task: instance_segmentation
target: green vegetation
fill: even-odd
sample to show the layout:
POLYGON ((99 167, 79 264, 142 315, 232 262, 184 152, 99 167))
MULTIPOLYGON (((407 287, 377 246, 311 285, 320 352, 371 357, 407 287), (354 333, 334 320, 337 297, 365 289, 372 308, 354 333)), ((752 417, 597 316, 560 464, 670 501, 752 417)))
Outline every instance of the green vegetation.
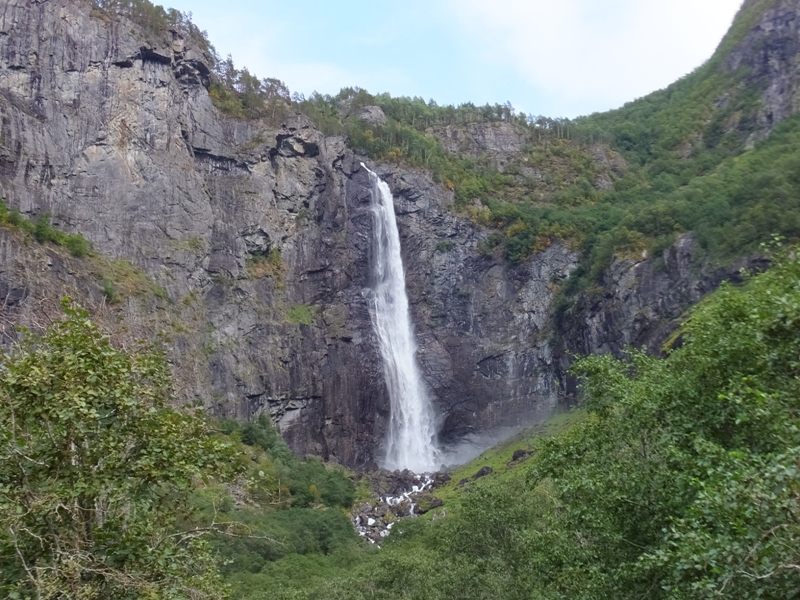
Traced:
POLYGON ((133 351, 118 350, 88 319, 88 314, 65 301, 66 318, 54 325, 41 337, 29 333, 12 353, 4 356, 0 383, 0 588, 8 598, 220 598, 221 588, 210 549, 203 538, 207 530, 179 526, 189 512, 187 496, 197 481, 231 477, 231 444, 210 436, 209 425, 196 411, 170 409, 169 371, 162 351, 147 345, 133 351))
POLYGON ((108 260, 101 257, 93 257, 95 275, 99 280, 100 287, 104 297, 109 304, 115 304, 126 298, 137 296, 153 296, 167 301, 170 299, 166 290, 155 282, 141 269, 124 259, 108 260))
POLYGON ((194 45, 216 60, 216 54, 205 32, 200 30, 191 20, 191 15, 172 9, 166 9, 162 6, 153 4, 150 0, 89 0, 96 11, 96 16, 103 16, 111 14, 120 15, 129 19, 139 26, 151 42, 163 41, 164 37, 172 30, 178 31, 194 45))
POLYGON ((435 490, 434 495, 447 503, 458 501, 461 495, 471 487, 471 481, 465 484, 463 480, 469 480, 481 469, 485 467, 492 469, 491 480, 496 481, 509 481, 518 476, 518 470, 536 450, 543 438, 560 435, 587 417, 587 412, 583 409, 577 408, 570 411, 557 414, 546 421, 532 428, 525 430, 505 441, 491 448, 470 462, 455 468, 449 473, 451 480, 435 490), (515 454, 522 454, 518 461, 514 461, 515 454))
MULTIPOLYGON (((222 60, 185 14, 153 5, 149 0, 93 0, 98 9, 127 16, 152 33, 177 28, 213 57, 214 77, 208 93, 219 110, 238 119, 263 119, 277 126, 292 109, 305 113, 328 135, 346 135, 352 148, 378 161, 399 162, 430 171, 437 182, 454 192, 456 210, 497 232, 482 246, 485 253, 501 253, 514 264, 560 240, 582 253, 583 261, 565 291, 574 292, 595 283, 613 258, 636 259, 662 251, 681 233, 694 231, 709 260, 724 263, 753 250, 775 232, 794 240, 800 239, 800 227, 795 218, 781 219, 779 214, 796 214, 797 181, 791 176, 798 129, 796 118, 781 126, 776 134, 747 152, 746 145, 762 136, 757 117, 761 94, 767 84, 744 69, 729 74, 722 67, 727 56, 774 0, 762 0, 745 5, 713 57, 698 70, 667 88, 614 111, 571 120, 519 114, 510 104, 443 106, 424 99, 371 94, 360 88, 345 88, 334 96, 293 94, 279 79, 261 79, 244 68, 237 68, 230 56, 222 60), (492 157, 447 152, 438 137, 444 127, 465 129, 473 124, 504 123, 517 131, 526 146, 499 171, 492 157), (378 105, 388 117, 385 126, 370 125, 358 117, 360 109, 378 105), (753 185, 753 171, 759 174, 759 185, 753 185)), ((251 270, 256 277, 269 275, 257 257, 251 270)))
POLYGON ((424 518, 397 521, 382 550, 367 549, 352 529, 346 513, 358 496, 350 475, 340 467, 294 457, 265 415, 245 425, 223 420, 215 433, 197 412, 171 410, 168 371, 162 354, 151 346, 132 352, 115 349, 82 312, 66 304, 67 317, 41 337, 31 335, 5 360, 0 378, 0 585, 8 597, 83 598, 221 598, 226 581, 234 598, 431 599, 470 598, 788 598, 798 594, 797 549, 800 545, 800 381, 797 376, 800 352, 800 254, 794 249, 775 253, 771 271, 747 278, 742 286, 726 285, 696 308, 682 330, 682 345, 662 360, 632 351, 626 361, 594 356, 578 362, 574 373, 583 377, 584 410, 567 413, 492 450, 454 473, 451 482, 433 493, 447 503, 424 518), (471 478, 484 465, 493 468, 490 476, 471 478))
POLYGON ((436 248, 438 252, 447 253, 455 247, 455 243, 450 240, 444 240, 437 243, 437 247, 436 248))
MULTIPOLYGON (((560 416, 540 430, 525 433, 454 472, 450 482, 433 493, 446 504, 422 518, 398 520, 380 552, 365 546, 350 526, 347 510, 370 495, 343 468, 293 456, 265 414, 247 425, 223 420, 216 431, 198 411, 172 409, 168 371, 162 352, 148 345, 132 351, 116 349, 83 312, 66 303, 66 317, 40 337, 28 333, 0 368, 0 588, 8 598, 220 598, 228 591, 241 600, 273 599, 637 599, 792 598, 800 594, 800 250, 774 254, 772 270, 723 288, 698 307, 659 359, 631 350, 626 360, 594 356, 578 361, 573 372, 583 380, 583 409, 560 416), (491 474, 472 479, 481 467, 491 467, 491 474)), ((745 70, 726 74, 719 66, 772 0, 747 2, 715 56, 695 74, 620 109, 571 121, 517 114, 510 105, 454 107, 349 88, 334 96, 290 94, 285 85, 221 60, 186 15, 139 0, 93 0, 98 18, 122 13, 155 39, 175 27, 214 56, 215 79, 208 92, 218 109, 235 118, 280 122, 292 107, 301 109, 328 135, 344 135, 352 148, 375 159, 425 169, 455 196, 455 209, 493 230, 479 250, 517 263, 559 239, 582 252, 583 262, 563 288, 557 311, 565 311, 571 293, 596 283, 613 257, 637 259, 667 247, 681 233, 692 230, 709 260, 723 261, 754 251, 773 232, 795 241, 800 237, 800 115, 785 120, 764 140, 757 118, 764 83, 745 70), (438 137, 444 128, 495 123, 514 128, 527 145, 499 171, 492 157, 447 152, 438 137), (381 127, 358 118, 361 107, 380 106, 389 120, 381 127)), ((108 302, 139 293, 166 294, 130 263, 100 261, 97 276, 108 302)), ((86 240, 55 230, 47 213, 33 223, 2 204, 0 226, 15 227, 33 239, 63 245, 78 257, 90 252, 86 240)), ((249 275, 282 281, 284 268, 278 249, 248 259, 249 275)), ((303 304, 285 310, 290 324, 312 324, 313 308, 303 304)))
POLYGON ((225 580, 235 585, 235 598, 298 584, 297 565, 308 565, 300 584, 322 583, 332 571, 362 561, 366 553, 345 512, 355 502, 355 486, 345 469, 316 460, 300 461, 293 455, 265 415, 244 425, 225 419, 216 428, 196 410, 171 408, 170 372, 160 347, 144 345, 134 351, 117 350, 87 316, 65 299, 65 319, 51 327, 42 337, 27 333, 18 348, 4 357, 0 385, 0 589, 5 597, 54 599, 149 598, 194 599, 227 597, 225 580))
POLYGON ((797 374, 800 351, 800 256, 794 251, 773 257, 775 267, 737 287, 726 285, 693 313, 683 330, 683 345, 661 360, 632 351, 624 362, 607 356, 586 358, 577 364, 576 373, 582 375, 587 414, 562 433, 524 443, 533 453, 507 469, 507 453, 520 440, 492 452, 469 467, 467 474, 482 463, 493 464, 499 472, 450 489, 444 513, 433 510, 434 519, 399 520, 380 553, 324 582, 273 597, 371 599, 520 598, 621 599, 790 598, 800 591, 797 569, 800 540, 800 386, 797 374))
POLYGON ((584 261, 571 287, 578 290, 596 281, 613 257, 638 258, 667 248, 683 232, 694 231, 702 248, 713 261, 726 261, 757 249, 758 244, 778 232, 793 240, 800 239, 800 224, 795 218, 781 219, 778 215, 796 215, 795 198, 800 197, 794 166, 800 132, 797 116, 782 123, 770 137, 746 152, 744 142, 759 132, 756 117, 763 82, 746 80, 748 72, 721 73, 716 59, 672 86, 612 112, 571 121, 519 115, 509 107, 441 107, 417 98, 392 98, 387 95, 372 96, 363 90, 345 89, 335 97, 315 95, 297 105, 328 133, 347 135, 352 148, 380 161, 399 162, 429 170, 437 181, 455 192, 456 208, 481 224, 498 230, 483 246, 487 254, 500 250, 510 262, 519 262, 559 239, 582 251, 584 261), (500 174, 489 157, 464 157, 447 152, 435 136, 437 126, 506 122, 529 144, 500 174), (349 115, 366 105, 378 105, 387 113, 388 123, 380 128, 349 115), (597 157, 597 152, 612 156, 618 151, 620 166, 610 171, 597 157), (610 189, 599 189, 596 182, 604 178, 612 183, 610 189), (539 179, 523 175, 527 168, 543 173, 539 179))
POLYGON ((216 71, 218 78, 209 88, 209 94, 216 107, 229 116, 241 119, 264 119, 272 123, 277 123, 287 115, 291 102, 289 90, 282 81, 272 78, 260 80, 245 68, 240 70, 235 68, 232 59, 229 55, 226 60, 219 63, 216 71))
POLYGON ((287 319, 292 324, 301 325, 308 325, 312 324, 314 316, 311 307, 305 304, 302 304, 290 307, 287 311, 287 319))
POLYGON ((737 287, 726 285, 696 309, 682 330, 682 346, 660 360, 633 351, 625 362, 607 356, 586 358, 575 366, 583 381, 585 410, 568 413, 491 451, 453 474, 453 481, 434 493, 447 503, 424 518, 398 521, 382 550, 375 552, 360 543, 345 512, 356 499, 356 488, 347 473, 337 466, 294 458, 265 415, 246 425, 223 420, 216 435, 197 413, 168 409, 169 381, 162 353, 148 346, 131 353, 115 349, 80 310, 65 306, 68 317, 41 337, 31 336, 5 360, 0 385, 0 533, 2 586, 7 596, 57 598, 66 589, 75 597, 218 597, 223 592, 217 564, 236 598, 602 598, 776 598, 797 595, 797 549, 800 545, 800 410, 797 372, 800 353, 800 255, 794 250, 773 256, 774 267, 737 287), (491 476, 470 479, 484 465, 493 468, 491 476), (234 473, 240 474, 234 485, 221 484, 234 473))
POLYGON ((585 410, 567 413, 492 450, 452 474, 452 482, 434 492, 447 503, 424 518, 398 521, 380 552, 362 545, 344 513, 356 500, 356 487, 341 467, 296 459, 264 415, 247 425, 224 420, 215 434, 197 413, 168 409, 169 381, 162 354, 149 346, 135 352, 117 351, 80 310, 66 306, 68 317, 41 338, 31 336, 5 360, 0 385, 0 531, 2 588, 8 597, 59 597, 180 598, 222 597, 224 580, 236 599, 318 598, 643 598, 776 598, 797 595, 797 549, 800 545, 800 411, 797 373, 800 350, 800 258, 795 251, 774 256, 774 268, 739 287, 725 286, 695 311, 683 329, 683 345, 661 360, 633 352, 626 362, 597 356, 579 362, 575 372, 584 375, 585 410), (458 485, 484 465, 493 468, 493 474, 458 485), (235 472, 239 477, 234 485, 222 485, 235 472))
POLYGON ((239 443, 246 471, 243 492, 247 500, 237 506, 229 488, 206 489, 196 495, 195 501, 206 521, 221 519, 237 523, 238 537, 219 535, 211 541, 222 562, 225 579, 232 587, 232 597, 245 599, 270 598, 321 584, 331 576, 362 562, 369 553, 356 534, 346 513, 355 500, 356 490, 352 480, 342 468, 312 459, 302 462, 295 457, 275 430, 268 417, 262 415, 253 422, 243 425, 230 421, 223 421, 220 428, 231 439, 239 443))
POLYGON ((110 304, 116 303, 119 299, 116 287, 113 281, 107 277, 104 277, 101 281, 101 289, 104 297, 106 301, 110 304))
POLYGON ((49 242, 66 247, 74 257, 85 257, 90 253, 90 247, 88 241, 80 234, 65 234, 51 225, 52 214, 48 213, 43 213, 33 222, 23 217, 18 210, 9 211, 4 201, 0 201, 0 227, 13 227, 32 237, 41 244, 49 242))
POLYGON ((277 283, 282 284, 285 268, 279 249, 273 247, 266 255, 262 254, 253 254, 247 258, 247 264, 248 274, 252 277, 256 278, 269 277, 275 279, 277 283))

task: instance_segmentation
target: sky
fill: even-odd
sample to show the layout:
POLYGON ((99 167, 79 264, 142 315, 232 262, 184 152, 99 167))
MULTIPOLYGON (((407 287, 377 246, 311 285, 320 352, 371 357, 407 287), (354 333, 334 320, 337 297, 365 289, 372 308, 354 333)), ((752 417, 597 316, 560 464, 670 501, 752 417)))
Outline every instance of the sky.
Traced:
POLYGON ((373 93, 388 92, 394 96, 418 96, 444 104, 509 102, 521 112, 552 117, 572 117, 611 109, 666 86, 707 61, 731 23, 742 0, 394 0, 165 0, 164 5, 193 14, 193 20, 207 34, 221 56, 232 55, 237 67, 245 66, 258 76, 282 79, 293 92, 335 94, 343 87, 361 87, 373 93))

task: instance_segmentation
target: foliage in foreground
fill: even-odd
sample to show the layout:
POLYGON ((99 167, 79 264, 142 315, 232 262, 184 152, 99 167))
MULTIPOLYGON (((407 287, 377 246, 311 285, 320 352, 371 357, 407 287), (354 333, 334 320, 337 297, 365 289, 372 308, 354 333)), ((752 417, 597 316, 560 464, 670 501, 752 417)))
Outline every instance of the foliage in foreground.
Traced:
POLYGON ((148 345, 132 351, 116 349, 88 318, 87 313, 65 302, 66 319, 53 325, 42 337, 28 333, 19 347, 4 357, 0 378, 0 588, 6 597, 47 599, 74 598, 217 598, 223 595, 213 556, 203 538, 204 530, 187 530, 178 523, 189 513, 188 497, 198 480, 231 476, 231 445, 210 435, 208 422, 195 412, 170 409, 169 372, 162 352, 148 345))
POLYGON ((294 565, 305 565, 304 583, 315 581, 332 569, 360 561, 365 550, 345 512, 355 500, 355 486, 344 469, 315 460, 300 461, 291 452, 265 415, 246 425, 224 420, 215 426, 196 411, 170 409, 171 392, 168 368, 159 347, 143 344, 133 351, 116 349, 84 312, 65 301, 66 318, 52 326, 42 337, 27 332, 21 345, 4 357, 0 379, 0 590, 6 598, 68 599, 221 598, 227 595, 224 579, 236 585, 236 598, 250 590, 281 589, 298 575, 294 565))
POLYGON ((789 598, 800 594, 800 320, 800 257, 793 253, 776 258, 774 269, 753 277, 740 287, 726 285, 698 309, 684 328, 683 345, 663 360, 632 351, 627 361, 592 356, 578 363, 577 369, 584 377, 585 402, 591 415, 561 435, 540 441, 523 477, 478 480, 459 500, 448 503, 446 518, 400 522, 377 557, 307 593, 283 597, 462 599, 590 599, 603 598, 638 599, 789 598))

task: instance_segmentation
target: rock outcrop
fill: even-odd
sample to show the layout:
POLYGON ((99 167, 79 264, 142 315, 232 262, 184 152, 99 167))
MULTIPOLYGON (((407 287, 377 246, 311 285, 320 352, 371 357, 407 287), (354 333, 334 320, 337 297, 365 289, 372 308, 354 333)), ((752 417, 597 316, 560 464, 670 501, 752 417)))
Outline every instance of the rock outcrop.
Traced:
MULTIPOLYGON (((750 145, 766 137, 775 125, 797 112, 800 107, 800 68, 797 58, 800 51, 800 5, 794 0, 776 0, 769 9, 764 10, 738 43, 724 58, 723 71, 730 73, 745 68, 747 73, 744 85, 760 94, 761 105, 756 115, 757 125, 749 141, 750 145)), ((755 0, 746 0, 738 18, 742 18, 759 3, 755 0)))
POLYGON ((691 234, 686 234, 658 257, 643 257, 639 260, 614 260, 604 276, 603 285, 581 296, 578 302, 558 318, 558 347, 555 354, 559 357, 558 379, 566 396, 573 398, 578 392, 575 379, 569 375, 568 368, 574 357, 592 354, 610 354, 621 357, 627 348, 642 349, 653 355, 663 353, 662 346, 683 322, 686 309, 696 303, 726 280, 736 283, 742 281, 742 271, 757 272, 769 268, 768 260, 757 256, 742 259, 724 267, 712 268, 698 259, 699 247, 691 234))

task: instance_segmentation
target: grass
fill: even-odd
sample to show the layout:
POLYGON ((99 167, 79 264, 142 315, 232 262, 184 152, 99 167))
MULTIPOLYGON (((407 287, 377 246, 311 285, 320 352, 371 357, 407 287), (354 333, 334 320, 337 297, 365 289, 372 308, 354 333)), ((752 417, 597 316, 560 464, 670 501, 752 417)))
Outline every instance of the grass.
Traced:
POLYGON ((51 222, 52 218, 51 213, 42 213, 34 221, 24 216, 17 210, 10 211, 4 201, 0 200, 0 227, 14 229, 42 244, 50 243, 67 249, 73 257, 88 259, 93 266, 102 293, 109 304, 114 304, 127 297, 151 295, 164 300, 169 300, 169 295, 165 288, 157 284, 141 269, 126 260, 109 260, 92 251, 90 244, 81 234, 68 234, 54 227, 51 222))
POLYGON ((449 473, 451 477, 449 482, 435 490, 432 495, 443 500, 445 504, 452 503, 469 487, 469 482, 460 487, 459 482, 470 478, 483 468, 490 467, 493 472, 485 477, 505 479, 511 471, 524 462, 524 458, 515 463, 512 459, 515 452, 521 450, 532 452, 538 439, 557 435, 567 430, 587 417, 588 413, 585 409, 574 409, 569 411, 555 415, 546 421, 523 431, 503 442, 492 447, 476 458, 466 464, 456 467, 449 473))
POLYGON ((127 260, 121 259, 110 260, 99 256, 94 256, 89 258, 94 264, 94 270, 103 294, 109 304, 115 304, 126 298, 134 296, 153 296, 167 301, 170 299, 166 289, 154 282, 144 271, 127 260))
POLYGON ((67 234, 54 227, 51 223, 52 215, 48 213, 41 213, 34 222, 24 216, 17 210, 9 211, 5 201, 0 201, 0 226, 14 228, 33 238, 42 245, 48 242, 64 247, 74 256, 80 258, 87 256, 91 253, 91 247, 88 241, 80 234, 67 234))
POLYGON ((311 325, 314 317, 311 307, 305 304, 301 304, 288 308, 286 313, 289 323, 297 325, 311 325))
POLYGON ((269 277, 275 280, 277 284, 282 284, 286 268, 282 259, 280 250, 273 248, 267 255, 258 254, 254 254, 247 259, 247 271, 249 276, 257 279, 269 277))

